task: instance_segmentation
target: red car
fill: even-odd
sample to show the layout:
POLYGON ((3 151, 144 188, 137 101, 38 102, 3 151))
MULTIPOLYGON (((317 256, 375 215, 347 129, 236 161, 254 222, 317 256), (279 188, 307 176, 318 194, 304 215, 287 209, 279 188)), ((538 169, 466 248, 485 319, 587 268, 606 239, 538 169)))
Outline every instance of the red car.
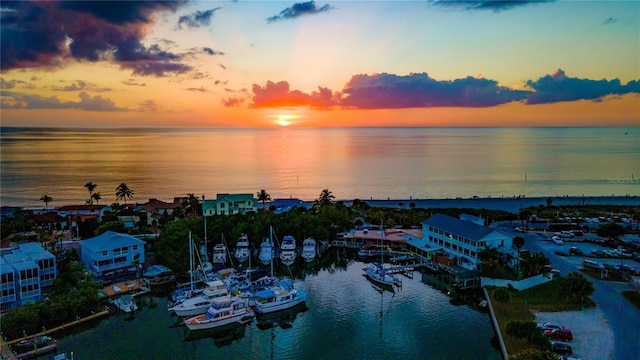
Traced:
POLYGON ((573 340, 573 336, 571 331, 569 329, 563 328, 558 328, 556 329, 550 330, 546 330, 544 331, 544 335, 549 338, 555 340, 569 341, 573 340))

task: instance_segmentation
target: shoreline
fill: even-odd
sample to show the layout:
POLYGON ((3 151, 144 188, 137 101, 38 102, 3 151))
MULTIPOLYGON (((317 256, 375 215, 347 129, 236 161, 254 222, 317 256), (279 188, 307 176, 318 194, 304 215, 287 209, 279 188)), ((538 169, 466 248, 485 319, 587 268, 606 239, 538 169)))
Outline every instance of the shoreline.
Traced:
MULTIPOLYGON (((444 199, 389 199, 385 200, 379 199, 361 199, 359 200, 373 207, 398 207, 401 201, 404 209, 409 209, 411 203, 414 203, 416 208, 463 208, 497 210, 502 210, 516 214, 521 210, 531 207, 546 206, 548 198, 552 201, 551 206, 585 206, 594 205, 598 206, 602 205, 617 206, 640 206, 640 196, 632 195, 626 196, 561 196, 539 197, 520 197, 498 198, 466 198, 444 199)), ((343 200, 344 203, 350 206, 354 200, 343 200)))

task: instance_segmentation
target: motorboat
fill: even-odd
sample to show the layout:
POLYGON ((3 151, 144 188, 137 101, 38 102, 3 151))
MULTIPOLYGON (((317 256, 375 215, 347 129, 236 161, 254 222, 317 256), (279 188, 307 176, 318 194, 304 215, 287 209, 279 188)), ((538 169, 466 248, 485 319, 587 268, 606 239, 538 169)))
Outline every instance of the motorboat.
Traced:
POLYGON ((254 307, 256 311, 261 314, 274 312, 291 308, 305 301, 309 291, 295 289, 290 281, 286 280, 282 280, 276 285, 257 292, 255 294, 255 303, 254 307))
POLYGON ((215 245, 213 249, 213 259, 212 257, 214 267, 220 265, 224 265, 226 262, 227 251, 225 246, 224 243, 220 243, 216 245, 215 245))
POLYGON ((280 247, 280 259, 283 264, 288 266, 293 264, 295 262, 297 255, 296 249, 296 244, 295 240, 293 236, 288 235, 283 237, 283 241, 280 247))
POLYGON ((228 290, 224 283, 220 280, 205 282, 205 287, 200 295, 199 295, 186 299, 180 303, 170 308, 169 311, 174 311, 177 315, 182 317, 198 315, 207 311, 207 310, 217 298, 228 295, 228 290))
POLYGON ((302 247, 301 256, 305 262, 309 262, 313 261, 316 257, 317 251, 316 245, 316 241, 312 238, 306 238, 303 242, 302 247))
POLYGON ((56 342, 54 339, 45 335, 41 335, 43 336, 38 336, 32 337, 28 339, 22 340, 15 344, 14 346, 22 350, 31 350, 44 347, 56 342))
POLYGON ((133 296, 128 294, 125 294, 120 297, 114 301, 114 305, 120 309, 122 311, 129 313, 134 312, 138 310, 138 307, 133 296))
POLYGON ((269 238, 265 238, 262 242, 260 246, 259 257, 260 262, 264 265, 269 265, 275 256, 275 252, 274 243, 269 238))
POLYGON ((182 322, 190 330, 194 330, 209 329, 233 323, 245 323, 251 321, 256 315, 249 305, 248 300, 240 297, 236 297, 224 296, 215 298, 204 314, 188 318, 182 322))
POLYGON ((234 255, 235 259, 240 263, 243 263, 247 261, 250 255, 249 246, 250 245, 248 237, 246 234, 242 234, 238 239, 236 246, 236 249, 234 255))

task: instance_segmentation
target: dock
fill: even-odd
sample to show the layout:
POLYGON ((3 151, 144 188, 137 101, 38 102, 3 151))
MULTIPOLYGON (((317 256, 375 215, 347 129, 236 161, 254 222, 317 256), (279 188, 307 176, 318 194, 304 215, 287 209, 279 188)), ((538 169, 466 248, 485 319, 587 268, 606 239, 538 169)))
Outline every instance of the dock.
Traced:
POLYGON ((99 294, 100 297, 105 298, 113 299, 114 297, 118 297, 124 294, 129 294, 135 296, 146 294, 150 291, 144 279, 139 279, 135 280, 131 280, 110 285, 102 289, 99 294))

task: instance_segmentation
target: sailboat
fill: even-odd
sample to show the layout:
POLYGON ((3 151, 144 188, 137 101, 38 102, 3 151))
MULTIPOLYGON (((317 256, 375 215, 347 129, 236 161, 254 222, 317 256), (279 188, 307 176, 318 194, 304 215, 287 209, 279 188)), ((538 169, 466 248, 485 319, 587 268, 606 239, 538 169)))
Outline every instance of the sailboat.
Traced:
MULTIPOLYGON (((383 266, 384 260, 384 253, 381 253, 381 263, 373 262, 369 266, 364 268, 365 276, 371 281, 380 285, 391 286, 395 285, 397 286, 401 286, 401 280, 397 277, 391 273, 386 270, 383 266)), ((381 225, 381 241, 384 242, 384 229, 381 225)))

